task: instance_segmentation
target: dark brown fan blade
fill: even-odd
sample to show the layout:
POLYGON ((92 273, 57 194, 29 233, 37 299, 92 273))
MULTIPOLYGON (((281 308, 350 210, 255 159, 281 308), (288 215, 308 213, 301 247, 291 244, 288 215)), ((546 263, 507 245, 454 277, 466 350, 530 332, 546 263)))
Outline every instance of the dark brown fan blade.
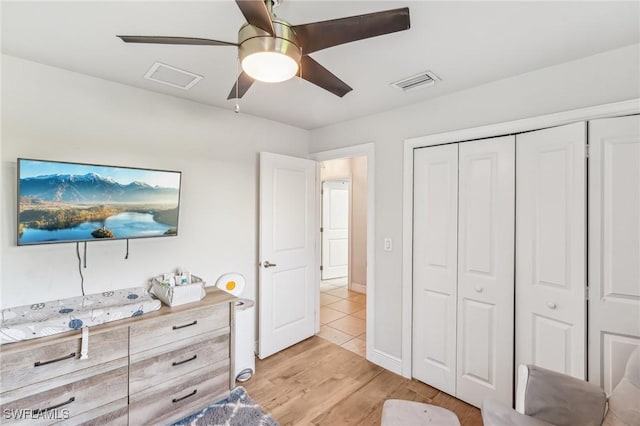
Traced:
POLYGON ((231 46, 237 46, 236 43, 200 38, 163 36, 140 36, 116 35, 125 42, 130 43, 147 43, 162 44, 185 45, 208 45, 231 46))
POLYGON ((275 33, 268 8, 263 0, 236 0, 237 4, 248 23, 265 31, 274 37, 275 33))
POLYGON ((300 42, 303 53, 307 54, 334 46, 355 41, 410 29, 409 11, 408 7, 391 10, 319 22, 292 26, 300 42))
POLYGON ((254 80, 248 75, 244 71, 239 75, 237 80, 229 94, 227 99, 233 99, 237 98, 238 99, 242 98, 251 86, 253 84, 254 80))
POLYGON ((353 89, 352 88, 310 57, 305 55, 301 60, 300 69, 298 72, 298 76, 340 97, 342 97, 353 89))

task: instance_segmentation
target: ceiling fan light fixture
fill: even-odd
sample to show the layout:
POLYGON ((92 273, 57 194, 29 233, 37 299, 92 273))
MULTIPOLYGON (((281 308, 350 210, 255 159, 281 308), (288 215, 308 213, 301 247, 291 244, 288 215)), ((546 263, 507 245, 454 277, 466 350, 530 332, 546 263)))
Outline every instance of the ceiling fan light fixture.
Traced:
POLYGON ((117 35, 124 42, 176 45, 213 46, 233 46, 238 48, 238 62, 244 70, 239 73, 227 99, 241 99, 255 81, 272 82, 285 81, 295 75, 339 97, 343 97, 353 89, 347 84, 308 55, 317 51, 344 44, 410 29, 409 7, 395 9, 315 22, 294 26, 275 16, 272 9, 283 0, 235 0, 236 4, 245 18, 247 23, 240 28, 237 43, 204 38, 175 36, 153 36, 117 35))
POLYGON ((243 71, 255 80, 263 82, 273 83, 285 81, 295 76, 298 72, 302 54, 295 34, 287 22, 277 19, 272 20, 275 33, 275 37, 260 29, 248 24, 242 27, 239 33, 239 57, 243 71))
POLYGON ((275 83, 285 81, 295 76, 298 71, 298 63, 291 57, 279 52, 256 52, 245 57, 241 62, 243 70, 251 77, 255 80, 271 83, 275 83))

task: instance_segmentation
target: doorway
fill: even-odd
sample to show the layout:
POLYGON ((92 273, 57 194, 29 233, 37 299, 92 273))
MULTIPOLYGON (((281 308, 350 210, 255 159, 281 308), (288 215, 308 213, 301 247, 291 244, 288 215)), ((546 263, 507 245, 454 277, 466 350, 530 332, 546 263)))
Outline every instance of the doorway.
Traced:
MULTIPOLYGON (((363 238, 351 237, 351 241, 359 241, 364 246, 355 250, 361 254, 350 259, 348 270, 359 271, 362 281, 355 281, 356 273, 348 272, 346 281, 327 283, 322 287, 328 295, 323 297, 323 305, 334 305, 330 308, 342 317, 350 316, 360 320, 356 327, 344 328, 342 344, 377 364, 387 368, 390 358, 374 347, 375 289, 375 262, 373 241, 375 233, 374 144, 370 143, 310 154, 309 159, 260 152, 259 268, 258 303, 259 330, 258 357, 264 358, 315 334, 321 335, 320 309, 321 223, 321 178, 321 164, 330 165, 329 160, 340 159, 354 163, 353 175, 365 177, 358 180, 361 191, 351 191, 352 207, 356 206, 365 212, 364 219, 355 221, 361 226, 351 226, 351 233, 360 232, 363 238), (298 262, 293 270, 285 255, 293 254, 298 262), (290 324, 300 324, 300 333, 292 333, 290 324), (278 244, 274 244, 274 237, 284 239, 278 244), (298 257, 293 249, 305 252, 298 257), (291 276, 291 270, 298 276, 291 276)), ((323 337, 338 330, 337 326, 347 320, 328 325, 342 318, 325 318, 323 322, 323 337)), ((352 188, 357 180, 352 179, 352 188)))
POLYGON ((320 312, 320 329, 319 336, 343 347, 361 356, 366 358, 367 292, 367 156, 355 156, 322 161, 320 165, 321 195, 321 221, 320 312))

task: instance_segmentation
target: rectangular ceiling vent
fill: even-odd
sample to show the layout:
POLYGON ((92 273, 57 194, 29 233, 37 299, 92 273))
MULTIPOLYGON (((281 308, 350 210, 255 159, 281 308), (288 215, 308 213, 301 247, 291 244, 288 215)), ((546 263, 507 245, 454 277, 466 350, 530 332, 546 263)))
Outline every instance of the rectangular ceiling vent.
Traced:
POLYGON ((433 72, 429 71, 425 71, 410 77, 391 83, 391 86, 406 92, 420 88, 427 87, 433 85, 436 81, 440 81, 440 78, 436 76, 433 72))
POLYGON ((168 65, 162 63, 156 62, 147 72, 144 76, 146 79, 185 90, 189 89, 199 82, 203 77, 199 75, 168 65))

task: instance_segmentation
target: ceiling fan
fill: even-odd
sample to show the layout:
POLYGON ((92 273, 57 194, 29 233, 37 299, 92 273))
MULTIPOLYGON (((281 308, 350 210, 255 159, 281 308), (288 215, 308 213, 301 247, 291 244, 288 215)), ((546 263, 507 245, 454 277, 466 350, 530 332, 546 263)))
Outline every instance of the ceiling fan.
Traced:
POLYGON ((295 75, 341 97, 353 89, 309 56, 313 52, 346 43, 410 29, 409 8, 402 8, 300 25, 293 25, 275 16, 272 9, 280 4, 283 0, 235 0, 238 6, 247 21, 239 30, 237 43, 190 37, 117 35, 126 43, 144 43, 190 45, 237 46, 242 70, 227 99, 241 98, 256 80, 266 82, 278 82, 288 80, 295 75))

